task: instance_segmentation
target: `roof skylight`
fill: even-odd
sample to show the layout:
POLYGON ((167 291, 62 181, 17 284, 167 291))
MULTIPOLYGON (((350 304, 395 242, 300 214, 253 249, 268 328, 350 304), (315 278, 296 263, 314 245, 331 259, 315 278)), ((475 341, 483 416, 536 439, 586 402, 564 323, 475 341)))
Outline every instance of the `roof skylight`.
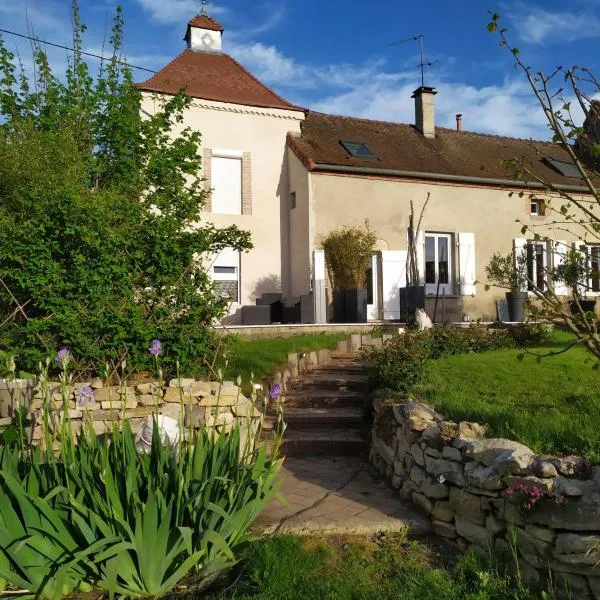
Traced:
POLYGON ((361 142, 345 140, 340 140, 340 143, 349 154, 352 158, 371 159, 375 159, 377 158, 373 152, 369 148, 365 143, 361 142))
POLYGON ((565 177, 574 178, 581 178, 581 174, 574 163, 563 161, 549 157, 543 157, 542 161, 548 166, 559 173, 565 177))

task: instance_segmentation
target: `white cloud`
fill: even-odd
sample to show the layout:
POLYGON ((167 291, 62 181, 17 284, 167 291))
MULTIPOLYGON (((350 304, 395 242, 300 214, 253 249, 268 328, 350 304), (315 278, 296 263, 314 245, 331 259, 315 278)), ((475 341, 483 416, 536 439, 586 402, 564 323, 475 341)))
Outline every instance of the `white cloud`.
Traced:
POLYGON ((541 44, 550 41, 555 44, 577 41, 587 38, 600 37, 600 17, 592 12, 586 11, 555 12, 536 7, 524 5, 517 5, 512 12, 511 20, 516 26, 522 40, 530 43, 541 44))
MULTIPOLYGON (((386 70, 385 60, 380 59, 361 64, 329 64, 312 66, 300 63, 282 53, 274 46, 268 46, 258 42, 246 44, 228 44, 226 50, 237 58, 245 67, 262 81, 282 92, 285 97, 300 104, 322 112, 395 122, 414 123, 414 102, 410 96, 419 83, 415 70, 395 72, 386 70)), ((438 73, 436 103, 437 121, 440 126, 455 128, 455 114, 462 112, 464 128, 473 131, 527 138, 547 139, 549 135, 544 115, 524 80, 510 79, 496 85, 479 87, 459 81, 449 73, 438 73)))
MULTIPOLYGON (((199 0, 136 0, 139 5, 150 13, 152 19, 161 23, 175 23, 188 20, 199 13, 201 5, 199 0)), ((224 14, 227 12, 225 8, 211 3, 210 8, 210 15, 216 17, 224 14)))
POLYGON ((250 38, 265 33, 274 29, 280 24, 283 19, 286 10, 285 3, 282 2, 278 5, 268 4, 265 8, 265 12, 267 12, 267 16, 263 22, 247 29, 241 29, 237 32, 237 37, 241 38, 250 38))
MULTIPOLYGON (((507 81, 497 86, 477 87, 454 81, 440 80, 436 100, 436 120, 439 127, 455 128, 457 112, 463 114, 463 126, 465 130, 509 136, 542 139, 548 138, 545 117, 525 84, 518 81, 507 81)), ((334 95, 317 102, 312 106, 315 110, 395 122, 414 123, 414 100, 410 97, 417 85, 416 81, 399 85, 388 85, 386 81, 376 77, 371 83, 342 94, 334 95)))

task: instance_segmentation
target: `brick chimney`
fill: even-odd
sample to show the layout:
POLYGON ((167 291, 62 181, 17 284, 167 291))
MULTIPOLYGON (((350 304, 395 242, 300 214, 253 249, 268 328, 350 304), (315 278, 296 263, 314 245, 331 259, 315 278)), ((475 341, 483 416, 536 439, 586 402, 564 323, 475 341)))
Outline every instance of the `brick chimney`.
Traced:
POLYGON ((438 92, 433 87, 421 86, 414 91, 412 96, 415 100, 415 127, 420 130, 426 138, 435 138, 435 96, 438 92))

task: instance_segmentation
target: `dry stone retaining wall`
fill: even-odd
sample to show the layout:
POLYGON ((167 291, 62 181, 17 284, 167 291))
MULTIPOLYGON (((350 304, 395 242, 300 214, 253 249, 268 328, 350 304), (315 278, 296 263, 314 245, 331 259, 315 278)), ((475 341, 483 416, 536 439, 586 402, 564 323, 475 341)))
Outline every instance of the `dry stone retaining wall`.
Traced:
POLYGON ((139 431, 143 422, 149 415, 158 414, 173 418, 188 428, 206 428, 215 432, 230 431, 237 422, 240 426, 242 437, 241 443, 245 444, 249 436, 256 436, 263 415, 252 400, 245 397, 233 382, 205 382, 192 379, 173 379, 165 386, 154 380, 131 386, 108 386, 99 379, 91 382, 79 383, 64 389, 57 383, 51 383, 46 393, 46 401, 41 390, 34 388, 28 401, 29 417, 33 424, 26 431, 29 441, 34 444, 42 442, 44 436, 42 424, 43 412, 48 409, 50 427, 58 433, 67 416, 72 432, 76 435, 89 423, 98 435, 109 433, 115 425, 127 420, 135 433, 139 431))
POLYGON ((578 457, 539 456, 522 444, 510 440, 485 438, 483 426, 475 423, 449 421, 428 406, 414 401, 385 398, 387 393, 375 391, 373 395, 375 418, 372 436, 371 461, 391 482, 403 497, 418 505, 430 516, 434 534, 456 541, 464 549, 469 547, 487 553, 491 550, 510 560, 512 544, 518 551, 520 571, 525 583, 533 587, 546 585, 549 571, 561 590, 569 589, 572 599, 587 598, 600 599, 600 495, 600 466, 592 466, 578 457))

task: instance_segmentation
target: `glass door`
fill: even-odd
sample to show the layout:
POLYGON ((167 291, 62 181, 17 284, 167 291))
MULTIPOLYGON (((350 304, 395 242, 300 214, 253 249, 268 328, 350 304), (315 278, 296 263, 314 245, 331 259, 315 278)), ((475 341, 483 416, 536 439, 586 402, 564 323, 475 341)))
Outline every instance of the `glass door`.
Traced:
POLYGON ((451 234, 435 234, 425 233, 425 278, 426 288, 425 292, 429 295, 439 293, 449 295, 453 293, 452 270, 451 234))

